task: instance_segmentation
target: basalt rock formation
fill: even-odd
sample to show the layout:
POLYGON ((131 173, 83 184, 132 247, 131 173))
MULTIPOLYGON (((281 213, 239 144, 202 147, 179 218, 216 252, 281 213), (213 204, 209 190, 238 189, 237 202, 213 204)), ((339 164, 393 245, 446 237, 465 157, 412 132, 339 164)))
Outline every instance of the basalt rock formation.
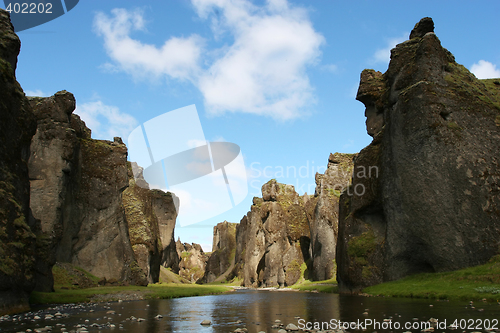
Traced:
POLYGON ((236 250, 236 235, 239 224, 225 221, 214 226, 213 233, 213 239, 212 252, 207 262, 204 275, 200 282, 207 283, 212 282, 221 277, 224 279, 225 275, 228 276, 234 267, 235 254, 236 250))
POLYGON ((14 75, 21 43, 14 33, 7 12, 0 9, 0 315, 27 310, 29 293, 34 289, 40 291, 53 291, 52 268, 56 262, 67 263, 82 268, 105 281, 115 284, 145 284, 158 281, 159 269, 161 263, 177 271, 179 261, 173 236, 178 200, 173 194, 137 187, 127 167, 127 148, 119 137, 111 141, 91 139, 91 132, 77 115, 73 114, 76 104, 74 96, 66 91, 60 91, 50 97, 26 97, 14 75), (135 219, 137 206, 144 219, 135 219), (130 188, 122 199, 122 193, 130 184, 130 188), (127 219, 131 222, 130 237, 127 219))
POLYGON ((190 244, 186 243, 181 243, 179 239, 176 243, 176 247, 179 259, 179 276, 183 278, 192 283, 198 282, 204 275, 206 266, 208 259, 208 255, 204 253, 201 245, 194 243, 190 244))
POLYGON ((431 18, 425 18, 416 25, 409 40, 398 45, 391 51, 391 61, 388 69, 384 74, 370 70, 363 71, 357 97, 366 107, 368 133, 374 137, 372 143, 361 151, 355 160, 352 184, 341 196, 337 255, 339 288, 341 292, 355 292, 366 286, 403 277, 412 273, 447 271, 484 263, 499 252, 500 226, 500 80, 479 80, 464 67, 456 63, 452 54, 441 46, 439 39, 432 31, 433 25, 431 18))
POLYGON ((128 171, 129 187, 123 191, 123 201, 130 239, 131 244, 137 261, 139 266, 148 278, 148 283, 155 283, 159 281, 160 269, 160 265, 162 261, 162 256, 166 257, 164 261, 176 266, 172 269, 178 271, 178 258, 173 235, 176 219, 176 209, 174 204, 174 200, 178 200, 172 193, 159 190, 150 190, 148 185, 142 177, 142 169, 134 163, 128 163, 128 171), (163 244, 167 244, 164 249, 163 244), (134 170, 136 175, 134 178, 134 170))
POLYGON ((294 186, 281 184, 272 179, 262 186, 262 198, 255 197, 250 211, 241 221, 236 234, 236 242, 235 267, 232 275, 243 279, 243 286, 264 287, 289 286, 297 282, 301 275, 301 266, 310 259, 309 249, 310 245, 310 232, 303 199, 295 191, 294 186))
POLYGON ((53 291, 52 267, 56 261, 71 263, 101 278, 135 284, 148 284, 144 274, 139 268, 130 243, 127 224, 122 203, 122 192, 128 186, 127 165, 127 149, 119 137, 112 141, 91 139, 89 130, 77 115, 72 114, 75 108, 75 98, 70 92, 62 91, 49 98, 33 97, 29 98, 37 120, 37 130, 31 144, 31 155, 29 161, 29 168, 31 187, 31 206, 34 216, 41 224, 41 231, 38 236, 37 277, 36 291, 53 291))
POLYGON ((30 141, 36 130, 36 122, 30 104, 15 77, 15 72, 20 46, 20 39, 15 35, 13 27, 10 22, 8 13, 0 8, 0 316, 6 314, 29 310, 28 297, 34 287, 35 279, 36 227, 35 222, 31 217, 29 202, 29 179, 27 163, 30 153, 30 141))
MULTIPOLYGON (((36 280, 36 290, 46 292, 53 291, 52 267, 55 263, 57 250, 65 232, 70 227, 67 223, 79 214, 74 212, 77 208, 75 199, 79 184, 77 180, 81 175, 79 160, 80 143, 79 138, 90 139, 90 133, 78 116, 71 114, 75 108, 75 100, 73 94, 62 91, 49 98, 28 97, 37 120, 37 131, 31 142, 31 154, 29 162, 31 209, 40 226, 40 230, 37 237, 38 246, 36 264, 37 271, 36 280)), ((79 230, 79 226, 72 226, 74 235, 79 230)), ((72 237, 66 241, 71 243, 72 237)), ((68 249, 64 248, 64 252, 68 249)))
POLYGON ((308 214, 311 244, 312 262, 309 278, 318 281, 330 279, 336 276, 336 265, 335 260, 338 230, 338 222, 339 200, 341 194, 349 185, 351 176, 353 169, 353 154, 346 154, 337 153, 330 154, 326 171, 322 174, 317 173, 315 178, 316 182, 316 187, 314 199, 310 201, 315 203, 313 214, 308 214))

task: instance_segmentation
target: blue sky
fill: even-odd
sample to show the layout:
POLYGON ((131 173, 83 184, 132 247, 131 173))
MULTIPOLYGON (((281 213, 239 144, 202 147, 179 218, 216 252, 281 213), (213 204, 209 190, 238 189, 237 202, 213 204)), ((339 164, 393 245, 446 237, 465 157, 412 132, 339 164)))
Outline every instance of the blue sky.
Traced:
POLYGON ((436 33, 443 45, 455 55, 457 61, 471 70, 479 77, 500 77, 500 37, 498 30, 499 1, 421 1, 417 3, 400 1, 336 1, 291 1, 280 0, 258 1, 233 0, 105 1, 84 0, 68 13, 52 21, 19 33, 22 44, 17 70, 17 78, 27 95, 49 96, 62 89, 73 92, 77 101, 77 113, 85 120, 95 139, 109 139, 119 135, 126 141, 131 131, 145 122, 166 112, 195 104, 206 140, 232 142, 240 146, 246 171, 232 176, 248 179, 248 194, 242 202, 226 212, 198 223, 175 228, 182 241, 200 243, 206 251, 211 251, 212 227, 223 220, 238 222, 249 210, 253 196, 260 196, 260 185, 272 178, 295 186, 299 193, 314 193, 314 174, 325 169, 329 154, 335 152, 356 153, 371 141, 365 130, 364 106, 355 100, 360 72, 367 67, 385 72, 389 61, 389 51, 395 44, 406 40, 415 23, 427 15, 434 19, 436 33))

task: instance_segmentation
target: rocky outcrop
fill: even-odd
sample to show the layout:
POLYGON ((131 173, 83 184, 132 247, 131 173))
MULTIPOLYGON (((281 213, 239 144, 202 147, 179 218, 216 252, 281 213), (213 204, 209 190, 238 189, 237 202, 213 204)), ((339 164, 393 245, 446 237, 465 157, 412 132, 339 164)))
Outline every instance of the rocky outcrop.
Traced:
POLYGON ((73 94, 62 91, 49 98, 28 97, 37 120, 37 130, 31 144, 31 154, 29 162, 31 209, 40 226, 40 231, 38 235, 36 290, 46 292, 53 291, 52 267, 56 262, 56 253, 65 231, 72 228, 75 235, 80 226, 69 226, 67 222, 80 215, 77 211, 76 196, 81 175, 80 164, 80 138, 90 139, 90 132, 76 115, 72 115, 76 103, 73 94), (78 132, 72 127, 72 121, 74 126, 78 132))
POLYGON ((228 277, 234 266, 234 264, 236 249, 236 235, 239 224, 225 221, 214 226, 212 252, 207 262, 204 275, 201 281, 204 283, 209 283, 224 275, 225 272, 228 277))
POLYGON ((237 276, 243 280, 243 285, 255 287, 288 286, 297 282, 301 275, 301 266, 309 260, 310 232, 303 200, 295 191, 294 186, 277 183, 276 180, 272 180, 262 186, 262 198, 255 197, 250 211, 241 221, 236 234, 236 244, 235 267, 233 271, 233 276, 237 276))
POLYGON ((202 247, 198 244, 194 243, 190 244, 186 243, 181 243, 179 239, 176 243, 176 247, 178 255, 180 259, 179 264, 179 276, 182 278, 194 283, 198 282, 204 275, 205 270, 208 259, 208 255, 204 253, 202 247))
MULTIPOLYGON (((166 268, 170 268, 173 273, 178 273, 179 269, 179 259, 174 234, 175 225, 176 225, 177 212, 180 206, 180 200, 174 193, 160 191, 162 190, 151 190, 151 196, 153 211, 157 219, 158 230, 162 246, 160 264, 166 268)), ((137 167, 134 172, 136 175, 136 179, 143 179, 142 174, 142 168, 137 167)))
MULTIPOLYGON (((128 229, 122 203, 122 192, 128 186, 127 167, 126 161, 127 149, 119 137, 112 142, 103 140, 82 140, 81 155, 81 166, 82 174, 80 190, 77 195, 82 208, 82 224, 72 247, 72 253, 71 262, 96 276, 123 281, 129 281, 134 284, 144 284, 142 276, 137 274, 136 264, 128 235, 128 229)), ((68 258, 59 251, 60 261, 65 262, 68 258)))
POLYGON ((172 193, 159 190, 150 190, 148 185, 142 177, 142 169, 134 163, 128 163, 128 171, 129 187, 123 191, 123 201, 130 239, 131 244, 138 264, 148 278, 148 283, 155 283, 159 281, 160 269, 160 265, 162 261, 162 257, 166 256, 165 262, 172 263, 178 271, 178 259, 173 232, 176 220, 176 209, 174 204, 174 200, 178 200, 172 193), (165 248, 161 245, 164 243, 168 244, 165 248), (170 259, 174 256, 177 260, 170 259), (135 178, 133 170, 136 174, 135 178))
POLYGON ((29 205, 29 179, 27 163, 30 153, 30 141, 36 130, 36 122, 29 103, 15 77, 15 70, 20 47, 20 40, 15 34, 6 11, 0 8, 0 315, 29 310, 28 297, 35 284, 35 263, 36 227, 35 222, 31 217, 29 205))
POLYGON ((172 270, 174 273, 178 273, 179 267, 179 258, 177 254, 177 250, 174 235, 174 231, 176 223, 177 213, 176 206, 178 210, 180 203, 179 199, 173 192, 164 192, 160 190, 152 190, 153 202, 153 209, 158 220, 158 225, 160 238, 163 245, 162 246, 161 265, 172 270))
POLYGON ((431 19, 425 18, 412 30, 411 39, 396 46, 391 52, 391 60, 388 70, 384 74, 370 70, 363 71, 357 97, 366 106, 367 130, 374 138, 371 144, 361 151, 355 160, 352 184, 341 196, 337 255, 339 288, 343 292, 357 291, 366 286, 403 277, 412 273, 446 271, 484 263, 499 251, 500 217, 500 80, 479 80, 464 67, 456 63, 452 54, 442 47, 440 41, 432 31, 431 19))
POLYGON ((329 156, 327 168, 324 174, 316 174, 315 206, 313 214, 308 214, 311 243, 312 263, 309 278, 318 281, 334 278, 336 274, 336 265, 335 260, 338 230, 338 221, 339 199, 341 194, 349 185, 353 169, 353 157, 356 155, 336 153, 329 156))
POLYGON ((122 201, 122 192, 128 185, 126 157, 127 149, 118 137, 113 142, 102 140, 94 140, 90 138, 90 131, 77 115, 72 114, 75 108, 75 98, 70 92, 62 91, 49 98, 31 97, 30 101, 37 119, 37 130, 31 144, 31 154, 29 162, 31 189, 31 207, 35 218, 39 220, 41 231, 38 236, 37 279, 36 289, 40 291, 53 291, 52 267, 56 261, 71 263, 84 269, 101 278, 135 284, 146 284, 147 280, 137 265, 131 246, 122 201))

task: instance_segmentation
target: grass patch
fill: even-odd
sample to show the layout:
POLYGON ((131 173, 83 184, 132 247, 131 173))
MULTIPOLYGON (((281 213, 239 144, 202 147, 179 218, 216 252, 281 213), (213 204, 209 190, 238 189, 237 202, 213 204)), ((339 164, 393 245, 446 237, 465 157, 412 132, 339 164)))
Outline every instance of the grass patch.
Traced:
POLYGON ((242 284, 242 280, 236 276, 237 277, 235 277, 228 281, 224 279, 220 280, 216 280, 212 282, 203 285, 221 286, 219 285, 228 286, 241 286, 242 284))
POLYGON ((194 296, 211 295, 225 293, 233 290, 232 288, 224 286, 205 285, 189 284, 154 284, 144 288, 148 288, 148 293, 145 297, 151 299, 151 298, 168 299, 173 298, 194 296))
POLYGON ((337 283, 335 278, 331 279, 322 281, 312 281, 306 280, 300 283, 291 286, 291 289, 297 289, 301 291, 313 291, 325 293, 338 293, 338 288, 337 283))
POLYGON ((32 292, 30 299, 30 304, 52 304, 89 302, 96 295, 104 295, 128 293, 137 293, 142 294, 145 299, 167 299, 183 297, 209 295, 225 293, 232 290, 232 288, 223 286, 215 286, 188 284, 178 284, 170 283, 168 284, 154 284, 146 287, 136 286, 122 286, 100 287, 72 290, 56 288, 56 291, 51 293, 39 292, 32 292))
POLYGON ((363 292, 368 294, 384 296, 441 299, 478 300, 486 298, 489 301, 496 301, 500 300, 500 255, 496 255, 486 264, 450 272, 434 273, 425 273, 413 275, 396 281, 388 282, 373 286, 364 289, 363 292))
POLYGON ((100 279, 79 267, 66 263, 57 263, 52 267, 52 272, 54 280, 54 284, 55 288, 74 289, 80 289, 88 287, 96 287, 100 279))
POLYGON ((98 287, 82 289, 63 289, 56 287, 54 292, 32 292, 30 296, 30 304, 52 304, 75 303, 89 302, 94 295, 115 294, 126 292, 145 292, 148 287, 128 286, 118 286, 114 287, 98 287))

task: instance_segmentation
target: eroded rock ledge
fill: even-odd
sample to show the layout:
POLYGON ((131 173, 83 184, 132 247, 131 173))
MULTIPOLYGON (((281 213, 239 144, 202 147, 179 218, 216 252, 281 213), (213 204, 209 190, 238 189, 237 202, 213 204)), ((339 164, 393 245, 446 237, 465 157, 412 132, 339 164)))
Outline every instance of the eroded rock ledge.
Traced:
POLYGON ((355 168, 374 169, 372 174, 358 174, 354 172, 350 191, 342 194, 340 205, 339 232, 337 254, 339 288, 343 292, 355 292, 366 286, 397 279, 413 273, 447 271, 484 263, 499 251, 500 225, 500 86, 493 80, 479 80, 464 67, 456 63, 452 54, 441 46, 439 39, 433 32, 433 24, 431 18, 424 18, 414 27, 409 40, 398 45, 392 50, 389 68, 384 74, 370 70, 363 70, 357 98, 366 105, 367 130, 374 138, 371 144, 362 150, 355 159, 355 168))

